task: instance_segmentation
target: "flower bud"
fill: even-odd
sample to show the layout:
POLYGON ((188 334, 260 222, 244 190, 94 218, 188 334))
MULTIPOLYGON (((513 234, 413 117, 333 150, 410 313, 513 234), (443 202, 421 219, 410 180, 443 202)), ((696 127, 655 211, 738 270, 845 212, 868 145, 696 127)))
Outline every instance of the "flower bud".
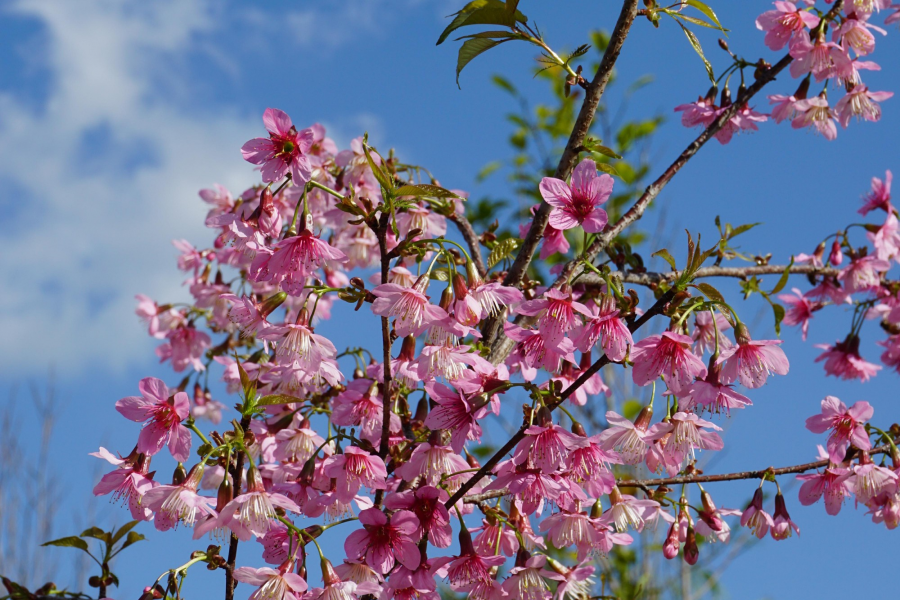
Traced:
POLYGON ((226 470, 224 478, 217 491, 217 503, 216 508, 217 512, 221 512, 224 508, 233 498, 233 485, 230 477, 226 470))
POLYGON ((841 244, 840 239, 836 237, 832 245, 831 252, 829 256, 829 262, 834 266, 839 266, 843 261, 843 256, 841 244))
POLYGON ((736 324, 734 331, 735 341, 741 345, 745 345, 749 343, 752 339, 750 335, 749 330, 744 323, 741 322, 736 324))
POLYGON ((634 422, 635 428, 641 431, 646 431, 648 428, 651 422, 653 414, 653 410, 651 406, 647 406, 642 408, 634 422))
POLYGON ((172 485, 175 486, 181 485, 187 478, 187 474, 184 466, 182 463, 178 463, 173 473, 172 480, 172 485))
POLYGON ((803 79, 793 96, 798 100, 806 99, 810 86, 811 81, 809 76, 803 79))
POLYGON ((266 317, 284 303, 288 296, 287 293, 282 291, 272 295, 261 304, 259 308, 259 312, 264 319, 266 317))
POLYGON ((466 278, 469 289, 474 288, 481 284, 483 281, 473 261, 468 261, 466 264, 466 278))
POLYGON ((696 539, 696 535, 693 527, 689 525, 684 546, 683 557, 685 562, 690 565, 694 565, 697 563, 699 556, 699 550, 696 539))
POLYGON ((671 560, 678 556, 680 545, 678 532, 676 527, 677 523, 670 525, 670 527, 663 545, 663 554, 665 558, 671 560))

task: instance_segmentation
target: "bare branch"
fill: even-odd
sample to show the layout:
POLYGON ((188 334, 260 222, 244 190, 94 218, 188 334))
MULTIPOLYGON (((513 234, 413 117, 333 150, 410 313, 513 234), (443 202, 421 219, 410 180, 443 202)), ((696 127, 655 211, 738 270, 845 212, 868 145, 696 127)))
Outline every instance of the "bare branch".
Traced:
MULTIPOLYGON (((787 269, 790 274, 822 275, 828 277, 835 276, 839 273, 839 269, 828 267, 820 267, 805 264, 803 265, 758 265, 743 267, 724 267, 718 266, 704 267, 697 270, 694 278, 727 277, 743 279, 755 276, 782 274, 787 269)), ((619 279, 626 283, 637 285, 652 286, 665 282, 670 282, 676 280, 682 272, 676 271, 660 273, 656 272, 636 273, 610 272, 610 277, 619 279)), ((578 282, 590 285, 596 285, 604 283, 603 279, 594 273, 587 273, 579 277, 578 282)))
POLYGON ((483 277, 488 273, 482 255, 478 237, 471 224, 465 216, 455 212, 448 219, 456 224, 462 236, 466 242, 470 250, 472 259, 479 274, 483 277))

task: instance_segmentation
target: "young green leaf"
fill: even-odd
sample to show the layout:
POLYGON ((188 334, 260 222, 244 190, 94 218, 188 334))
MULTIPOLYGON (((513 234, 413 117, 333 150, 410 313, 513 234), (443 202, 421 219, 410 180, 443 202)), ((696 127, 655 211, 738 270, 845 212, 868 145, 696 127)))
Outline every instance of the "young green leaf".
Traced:
POLYGON ((616 169, 616 168, 609 164, 605 163, 599 163, 596 165, 599 170, 612 176, 621 177, 620 173, 616 169))
POLYGON ((774 315, 775 323, 775 330, 777 335, 780 335, 781 329, 781 324, 785 316, 785 310, 783 306, 776 303, 772 303, 772 307, 774 315))
POLYGON ((676 19, 676 22, 684 32, 689 42, 700 57, 704 64, 710 81, 715 85, 715 77, 713 69, 710 63, 705 56, 700 43, 695 34, 685 27, 681 22, 676 19))
POLYGON ((464 42, 459 50, 456 74, 456 81, 459 88, 459 77, 461 72, 469 62, 479 55, 504 42, 509 41, 510 38, 496 40, 485 38, 472 38, 464 42))
POLYGON ((789 279, 790 274, 790 270, 794 263, 793 256, 790 262, 785 268, 783 272, 776 285, 769 293, 771 295, 775 294, 781 291, 786 285, 789 279))
POLYGON ((730 230, 727 235, 728 239, 732 239, 737 236, 763 223, 758 222, 756 223, 744 224, 730 230))
POLYGON ((658 256, 666 261, 670 265, 673 270, 677 270, 676 260, 674 259, 667 249, 662 249, 655 252, 650 255, 653 256, 658 256))
POLYGON ((41 544, 41 546, 49 546, 70 547, 77 548, 89 553, 87 542, 76 536, 68 536, 41 544))
POLYGON ((144 535, 130 530, 120 550, 125 548, 133 544, 146 539, 144 535))
POLYGON ((724 32, 728 32, 722 25, 714 11, 706 4, 698 0, 683 0, 685 4, 692 6, 708 17, 712 21, 713 21, 720 30, 724 32))
POLYGON ((586 150, 593 152, 599 153, 608 157, 616 159, 622 159, 622 156, 618 154, 611 149, 601 144, 600 141, 593 138, 588 138, 583 145, 586 150))
POLYGON ((79 537, 88 537, 97 539, 105 542, 108 544, 112 543, 110 533, 103 530, 98 527, 94 526, 86 530, 81 533, 79 537))
POLYGON ((709 284, 704 282, 696 283, 697 290, 698 289, 708 298, 713 301, 720 302, 724 303, 725 301, 723 296, 716 288, 709 284))
POLYGON ((117 542, 136 526, 138 525, 139 521, 135 520, 128 522, 116 531, 113 536, 110 543, 114 544, 117 542))
POLYGON ((295 403, 302 403, 304 399, 284 394, 272 394, 261 397, 257 402, 255 406, 264 406, 284 404, 295 403))
POLYGON ((395 197, 412 196, 418 197, 447 198, 460 198, 457 194, 438 186, 426 184, 413 184, 402 186, 394 190, 395 197))
POLYGON ((386 194, 391 194, 393 188, 393 184, 390 178, 373 159, 370 150, 370 148, 367 143, 363 143, 363 149, 368 163, 376 179, 386 194))
POLYGON ((488 257, 488 269, 492 268, 508 257, 513 251, 519 247, 520 240, 516 238, 507 238, 497 242, 488 257))

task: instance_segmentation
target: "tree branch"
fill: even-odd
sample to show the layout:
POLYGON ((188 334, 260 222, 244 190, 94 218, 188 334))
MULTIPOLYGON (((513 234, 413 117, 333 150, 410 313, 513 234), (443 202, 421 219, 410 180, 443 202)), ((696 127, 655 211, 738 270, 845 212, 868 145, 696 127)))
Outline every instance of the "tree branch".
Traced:
POLYGON ((479 239, 471 224, 465 216, 455 212, 448 219, 455 223, 470 250, 472 259, 478 272, 483 278, 488 273, 483 259, 480 247, 479 239))
MULTIPOLYGON (((593 118, 629 31, 637 13, 637 0, 624 0, 623 6, 596 74, 587 88, 581 109, 553 177, 565 180, 571 173, 578 155, 592 124, 593 118)), ((504 286, 516 286, 521 282, 539 244, 549 218, 550 207, 546 202, 542 201, 524 238, 516 257, 503 282, 504 286)), ((501 334, 499 326, 500 317, 494 317, 489 321, 484 330, 486 343, 491 343, 497 334, 501 334)))
MULTIPOLYGON (((787 474, 800 473, 828 466, 829 459, 791 466, 778 468, 769 467, 761 470, 737 472, 717 475, 697 475, 667 478, 636 480, 617 480, 617 486, 621 488, 628 487, 638 487, 647 489, 661 485, 674 485, 696 483, 706 483, 752 479, 760 479, 767 475, 777 476, 787 474)), ((463 499, 463 503, 478 504, 488 500, 505 496, 511 492, 507 489, 503 488, 482 493, 469 495, 463 499)), ((890 446, 886 444, 868 451, 870 455, 881 454, 890 452, 890 446)))
MULTIPOLYGON (((239 540, 233 532, 230 537, 227 561, 225 569, 226 573, 225 581, 226 583, 225 600, 233 600, 237 582, 233 575, 236 562, 239 540)), ((231 472, 234 494, 235 498, 241 493, 242 479, 245 456, 243 449, 240 449, 236 454, 235 461, 235 466, 231 472)), ((250 420, 250 416, 245 416, 241 418, 240 425, 245 434, 249 431, 250 420)))
MULTIPOLYGON (((483 466, 458 489, 444 504, 449 509, 489 472, 493 469, 505 455, 512 451, 515 447, 524 437, 528 425, 524 423, 505 445, 493 454, 483 466)), ((551 412, 560 405, 604 366, 611 362, 608 357, 604 354, 578 377, 575 381, 562 392, 557 400, 546 406, 551 412)), ((661 296, 651 308, 627 326, 632 333, 641 327, 653 317, 661 313, 666 304, 674 297, 674 290, 669 290, 661 296)))
MULTIPOLYGON (((715 266, 699 268, 693 278, 726 277, 745 279, 753 276, 781 274, 787 269, 792 274, 822 275, 828 277, 837 275, 841 270, 830 267, 819 267, 807 264, 799 265, 758 265, 743 267, 727 267, 715 266)), ((657 285, 661 283, 674 281, 681 275, 680 271, 666 272, 627 273, 619 272, 610 272, 609 277, 619 279, 625 283, 647 286, 657 285)), ((601 277, 592 272, 580 276, 577 282, 591 285, 597 285, 605 283, 601 277)))

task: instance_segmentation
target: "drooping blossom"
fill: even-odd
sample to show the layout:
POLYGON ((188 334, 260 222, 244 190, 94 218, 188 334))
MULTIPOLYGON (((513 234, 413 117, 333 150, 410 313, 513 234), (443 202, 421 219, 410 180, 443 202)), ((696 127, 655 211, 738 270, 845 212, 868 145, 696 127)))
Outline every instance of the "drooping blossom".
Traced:
POLYGON ((576 347, 582 352, 588 352, 599 340, 601 349, 611 361, 620 361, 624 359, 630 346, 634 344, 631 332, 625 324, 619 317, 619 311, 616 307, 614 299, 605 295, 599 306, 593 303, 587 306, 590 313, 585 316, 584 324, 576 329, 576 333, 573 341, 576 347))
POLYGON ((724 446, 722 439, 715 431, 723 430, 713 423, 700 418, 695 414, 683 412, 677 412, 671 418, 671 423, 673 427, 671 436, 666 444, 664 452, 668 453, 680 464, 687 458, 694 456, 694 450, 721 450, 724 446))
POLYGON ((355 446, 345 447, 343 453, 331 456, 326 459, 324 469, 327 476, 336 479, 337 485, 337 500, 347 503, 352 500, 363 486, 372 489, 385 489, 387 473, 384 462, 380 457, 355 446))
POLYGON ((491 567, 499 566, 506 562, 506 558, 501 555, 482 555, 477 552, 473 544, 470 532, 463 526, 460 530, 459 538, 460 548, 459 553, 447 567, 447 577, 450 584, 454 589, 466 591, 468 587, 480 582, 485 582, 491 579, 490 572, 491 567))
MULTIPOLYGON (((824 496, 824 502, 827 514, 834 516, 839 513, 845 498, 852 494, 847 485, 847 480, 852 473, 849 469, 830 464, 821 472, 797 475, 797 479, 803 482, 799 491, 799 499, 802 505, 807 506, 814 504, 824 496)), ((827 458, 827 454, 820 445, 820 458, 827 458)))
POLYGON ((544 408, 538 412, 538 423, 532 425, 525 430, 525 436, 517 446, 514 453, 514 461, 518 464, 530 464, 546 473, 553 473, 559 469, 568 454, 580 444, 579 439, 569 431, 553 423, 548 410, 544 408))
POLYGON ((181 423, 190 415, 190 401, 187 394, 180 391, 173 392, 160 380, 150 376, 141 380, 138 387, 142 395, 125 397, 116 403, 116 410, 129 420, 145 423, 139 436, 137 448, 139 452, 151 455, 158 453, 166 443, 171 454, 178 462, 186 462, 190 456, 191 440, 191 431, 181 423))
POLYGON ((802 334, 803 341, 806 341, 809 327, 809 322, 812 318, 814 312, 822 307, 821 304, 813 301, 802 293, 798 288, 792 288, 792 294, 779 294, 777 298, 790 307, 786 312, 783 321, 784 325, 793 326, 800 325, 802 334))
POLYGON ((701 97, 695 102, 679 105, 674 108, 674 112, 682 112, 681 121, 683 126, 691 128, 700 126, 706 128, 715 120, 719 112, 714 100, 715 93, 713 90, 713 99, 710 99, 701 97))
POLYGON ((248 567, 240 567, 234 570, 234 578, 238 581, 259 587, 250 595, 249 600, 300 600, 308 588, 307 583, 300 575, 290 572, 291 566, 287 565, 286 569, 274 569, 267 567, 258 568, 248 567))
POLYGON ((194 525, 198 517, 205 515, 216 516, 213 507, 216 503, 215 499, 199 495, 197 491, 203 474, 203 464, 199 463, 192 468, 184 481, 178 485, 160 485, 145 492, 141 503, 155 514, 154 523, 157 530, 164 531, 174 528, 181 522, 190 527, 194 525))
POLYGON ((607 174, 598 175, 595 162, 589 158, 584 158, 573 170, 570 185, 559 179, 548 177, 543 178, 539 186, 542 197, 552 207, 548 223, 556 229, 564 231, 581 225, 587 233, 600 233, 607 224, 608 214, 599 206, 608 200, 613 188, 613 178, 607 174))
POLYGON ((863 207, 858 211, 861 215, 865 215, 872 210, 879 209, 884 210, 889 213, 893 210, 891 203, 891 193, 892 173, 889 169, 886 173, 884 180, 873 176, 871 183, 871 191, 863 197, 863 207))
POLYGON ((278 109, 268 108, 263 115, 263 122, 269 134, 269 138, 255 138, 245 143, 241 150, 244 159, 253 164, 262 166, 261 174, 264 182, 273 182, 281 180, 289 172, 295 185, 303 185, 312 178, 312 166, 308 154, 313 144, 314 134, 310 128, 298 131, 287 114, 278 109))
POLYGON ((783 495, 779 491, 776 496, 775 501, 775 508, 773 522, 771 526, 771 535, 774 540, 784 540, 791 536, 792 530, 799 535, 800 533, 799 527, 792 521, 788 513, 783 495))
POLYGON ((549 587, 542 574, 542 570, 547 561, 547 556, 539 554, 528 557, 520 567, 518 561, 516 566, 511 569, 502 584, 502 589, 508 596, 522 600, 549 600, 550 596, 549 587))
POLYGON ((523 376, 530 381, 536 376, 536 369, 542 368, 552 373, 560 372, 562 361, 566 361, 575 364, 574 345, 570 339, 566 337, 561 338, 556 346, 549 346, 540 331, 524 329, 509 322, 504 322, 504 331, 507 337, 518 343, 514 350, 507 359, 507 365, 513 365, 518 362, 523 366, 523 376))
POLYGON ((122 459, 116 457, 105 448, 100 447, 99 451, 90 455, 103 459, 116 466, 114 470, 104 475, 93 489, 93 495, 98 496, 112 493, 112 500, 126 502, 133 518, 137 520, 148 520, 152 517, 152 513, 142 501, 143 495, 157 484, 148 475, 150 461, 147 455, 138 452, 136 448, 129 456, 122 459))
POLYGON ((734 344, 722 333, 732 326, 725 317, 720 313, 716 313, 715 321, 708 311, 699 311, 695 313, 695 327, 691 334, 692 338, 696 344, 695 350, 701 354, 705 352, 713 352, 718 348, 720 352, 731 347, 734 344))
POLYGON ((631 528, 639 532, 643 530, 645 525, 655 523, 660 516, 670 521, 674 518, 662 509, 660 504, 654 500, 646 499, 639 499, 627 494, 622 494, 618 487, 614 487, 609 496, 611 505, 602 515, 601 522, 615 526, 616 531, 624 532, 631 528))
POLYGON ((391 494, 385 499, 385 507, 391 510, 407 510, 416 515, 420 526, 413 535, 413 539, 427 537, 430 543, 439 548, 445 548, 450 546, 452 542, 452 529, 450 523, 450 514, 444 503, 448 498, 447 492, 432 486, 428 485, 418 488, 415 492, 411 491, 399 492, 391 494))
POLYGON ((790 40, 795 33, 802 31, 806 28, 813 29, 819 24, 820 19, 816 15, 797 7, 794 3, 786 1, 775 1, 775 10, 770 10, 763 13, 756 19, 756 27, 760 30, 766 32, 764 42, 766 46, 775 51, 781 50, 790 40))
POLYGON ((347 262, 347 256, 340 250, 316 236, 308 228, 296 235, 288 237, 274 245, 274 253, 254 262, 253 270, 257 273, 255 280, 270 282, 274 285, 279 285, 284 291, 293 296, 302 296, 308 278, 312 275, 328 261, 347 262))
POLYGON ((794 129, 809 127, 823 136, 827 140, 832 141, 837 138, 836 113, 830 108, 827 98, 821 94, 817 96, 797 101, 793 106, 796 113, 791 124, 794 129))
POLYGON ((770 95, 766 97, 773 106, 771 115, 775 122, 779 124, 786 120, 792 120, 796 115, 795 105, 798 100, 796 96, 770 95))
POLYGON ((760 486, 755 492, 751 501, 742 514, 740 522, 742 526, 750 528, 754 535, 760 539, 764 538, 774 523, 771 515, 762 509, 763 499, 763 493, 760 486))
POLYGON ((595 567, 584 562, 573 568, 568 568, 548 556, 548 562, 552 568, 542 570, 542 574, 547 578, 558 581, 556 592, 556 600, 580 600, 589 596, 594 584, 594 580, 592 576, 595 571, 595 567))
POLYGON ((440 307, 430 304, 425 293, 430 279, 426 274, 419 277, 413 287, 406 287, 396 284, 382 284, 373 289, 372 293, 377 297, 372 306, 372 310, 374 314, 386 317, 395 317, 394 328, 398 336, 402 337, 421 334, 429 324, 433 321, 442 319, 446 314, 440 307))
POLYGON ((760 387, 765 384, 769 374, 787 375, 789 368, 789 362, 783 350, 779 347, 781 340, 752 340, 745 325, 740 323, 736 326, 735 333, 737 345, 723 351, 719 360, 722 365, 720 378, 723 383, 730 383, 738 381, 747 388, 754 389, 760 387))
POLYGON ((387 574, 398 561, 407 568, 414 570, 419 564, 421 559, 419 549, 411 537, 420 526, 417 518, 412 512, 405 510, 398 510, 389 517, 377 508, 370 508, 359 513, 359 521, 364 528, 352 532, 344 542, 344 549, 351 561, 364 559, 367 565, 380 574, 387 574))
POLYGON ((576 317, 576 313, 589 316, 590 312, 584 304, 573 300, 571 293, 555 289, 550 289, 540 298, 523 302, 516 306, 514 310, 519 314, 536 317, 538 321, 538 329, 544 341, 545 346, 549 348, 558 349, 566 333, 576 327, 579 323, 576 317))
POLYGON ((790 69, 791 76, 797 78, 810 73, 815 76, 817 82, 835 75, 836 70, 851 60, 844 49, 839 44, 826 41, 824 34, 818 34, 815 41, 812 41, 808 32, 800 29, 793 37, 790 42, 789 53, 794 60, 791 62, 790 69))
POLYGON ((440 444, 441 430, 435 430, 428 441, 418 444, 407 462, 397 468, 397 474, 410 482, 421 476, 424 485, 434 486, 441 482, 442 478, 456 472, 469 470, 469 466, 453 447, 440 444))
POLYGON ((668 434, 673 428, 672 424, 661 422, 649 427, 653 412, 648 407, 641 410, 634 423, 613 411, 608 411, 605 416, 610 427, 599 434, 599 443, 604 450, 614 450, 625 464, 635 465, 640 463, 645 457, 650 444, 668 434))
POLYGON ((732 384, 723 384, 719 380, 720 365, 713 365, 713 369, 708 374, 706 378, 695 380, 683 395, 679 399, 680 405, 686 409, 695 410, 699 407, 704 408, 712 414, 717 414, 724 412, 729 415, 731 409, 741 409, 753 404, 749 398, 735 391, 732 384))
POLYGON ((884 91, 878 92, 870 91, 866 85, 858 84, 837 102, 835 109, 839 123, 845 128, 849 125, 851 118, 855 118, 872 122, 878 122, 881 117, 881 108, 879 104, 892 97, 894 92, 884 91))
POLYGON ((806 419, 806 428, 814 433, 823 433, 830 430, 827 442, 828 456, 833 463, 838 464, 843 462, 850 444, 861 450, 871 450, 871 443, 868 434, 865 429, 864 423, 872 417, 875 409, 866 401, 857 401, 849 410, 844 403, 834 396, 827 396, 821 401, 822 412, 806 419))
POLYGON ((690 349, 694 340, 688 336, 670 331, 666 331, 659 335, 652 335, 636 343, 632 348, 631 357, 634 362, 633 379, 637 385, 646 386, 662 375, 672 392, 678 394, 685 391, 695 378, 703 378, 708 371, 700 358, 693 354, 690 349))
POLYGON ((426 383, 425 389, 437 405, 430 411, 424 425, 432 429, 445 429, 451 432, 451 446, 455 452, 460 452, 467 440, 480 441, 482 430, 477 421, 487 414, 487 398, 480 406, 475 404, 460 390, 456 390, 438 382, 426 383))
POLYGON ((260 537, 266 534, 273 526, 273 521, 277 517, 276 506, 298 514, 301 512, 296 503, 280 493, 266 492, 259 471, 252 465, 247 474, 247 487, 245 493, 237 496, 224 506, 219 516, 219 524, 230 529, 242 541, 248 540, 253 536, 260 537))
POLYGON ((850 334, 844 341, 835 342, 835 345, 816 344, 815 347, 826 350, 814 360, 816 362, 825 361, 824 367, 826 374, 838 377, 845 380, 858 379, 864 382, 875 376, 882 367, 864 360, 859 353, 860 340, 858 336, 850 334))
POLYGON ((196 371, 200 372, 206 369, 201 359, 211 344, 211 339, 207 333, 197 330, 194 326, 182 325, 169 331, 166 337, 167 342, 156 349, 156 353, 162 363, 170 359, 174 372, 181 372, 190 366, 196 371))
POLYGON ((846 485, 855 496, 857 502, 868 505, 874 499, 883 493, 891 494, 897 491, 900 480, 900 475, 889 469, 878 465, 872 462, 867 453, 863 452, 860 462, 852 467, 852 474, 846 479, 846 485))

